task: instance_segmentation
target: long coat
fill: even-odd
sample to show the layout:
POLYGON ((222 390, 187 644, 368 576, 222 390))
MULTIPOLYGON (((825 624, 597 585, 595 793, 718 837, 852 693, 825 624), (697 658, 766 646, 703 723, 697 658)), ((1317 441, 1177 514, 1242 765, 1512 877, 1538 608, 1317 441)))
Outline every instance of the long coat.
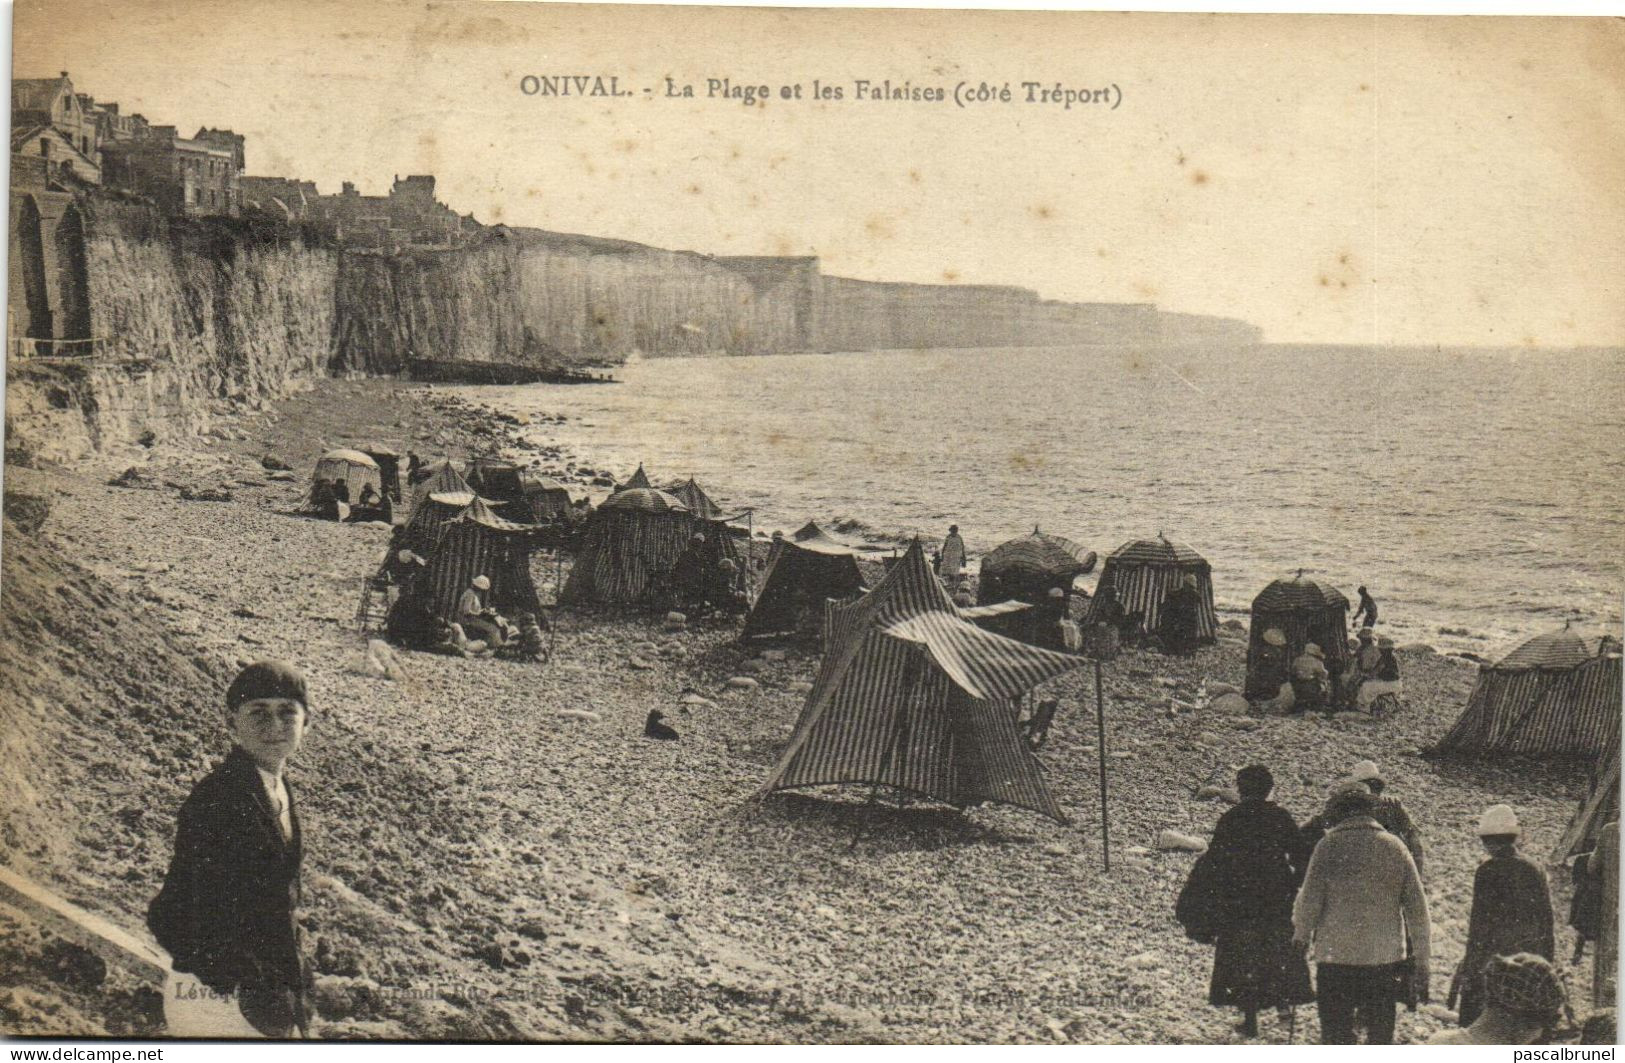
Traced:
POLYGON ((163 887, 148 909, 148 925, 160 945, 170 954, 174 971, 192 974, 216 993, 235 995, 245 1018, 267 1037, 289 1036, 308 1025, 309 969, 301 953, 295 913, 299 903, 302 835, 291 786, 288 790, 291 838, 285 840, 252 757, 236 746, 224 761, 197 785, 180 810, 175 850, 163 887))
POLYGON ((1308 859, 1301 835, 1290 814, 1269 801, 1247 800, 1226 811, 1217 824, 1209 850, 1215 863, 1214 874, 1218 916, 1215 958, 1208 1002, 1257 1010, 1313 1001, 1306 960, 1292 942, 1292 905, 1308 859))
POLYGON ((1480 864, 1476 872, 1465 956, 1462 962, 1459 1024, 1470 1025, 1483 1010, 1483 971, 1485 964, 1493 957, 1528 952, 1552 960, 1555 949, 1554 919, 1546 874, 1532 862, 1517 854, 1496 855, 1480 864))

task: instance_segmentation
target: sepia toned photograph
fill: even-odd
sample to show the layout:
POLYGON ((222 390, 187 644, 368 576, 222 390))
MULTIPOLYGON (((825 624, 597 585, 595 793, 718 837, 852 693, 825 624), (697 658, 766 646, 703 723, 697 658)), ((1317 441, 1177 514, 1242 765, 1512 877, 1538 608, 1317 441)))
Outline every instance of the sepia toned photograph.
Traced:
POLYGON ((1625 505, 1625 20, 1601 17, 1187 14, 641 6, 490 0, 17 0, 13 13, 0 594, 0 1034, 8 1038, 673 1044, 1564 1045, 1573 1060, 1610 1058, 1616 1039, 1625 505))

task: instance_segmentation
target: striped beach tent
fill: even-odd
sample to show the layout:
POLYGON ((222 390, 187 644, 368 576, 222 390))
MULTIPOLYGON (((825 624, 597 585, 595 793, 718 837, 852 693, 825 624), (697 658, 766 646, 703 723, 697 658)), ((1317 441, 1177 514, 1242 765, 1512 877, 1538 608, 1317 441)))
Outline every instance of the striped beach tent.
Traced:
POLYGON ((490 606, 511 619, 523 613, 540 614, 540 601, 530 570, 530 556, 537 527, 509 522, 497 516, 483 500, 474 499, 459 515, 447 522, 430 557, 427 574, 414 585, 414 593, 425 597, 428 610, 448 621, 456 620, 457 602, 476 576, 485 575, 492 583, 486 599, 490 606))
POLYGON ((466 495, 471 502, 475 495, 474 490, 465 478, 455 469, 450 460, 446 459, 424 467, 430 474, 413 485, 411 514, 415 516, 420 505, 433 494, 452 495, 466 495))
POLYGON ((492 457, 475 457, 470 460, 464 470, 464 477, 472 489, 489 503, 498 516, 516 522, 530 522, 530 512, 525 496, 520 466, 508 460, 492 457))
POLYGON ((1552 863, 1562 863, 1577 854, 1594 850, 1599 830, 1607 823, 1618 819, 1620 802, 1621 764, 1620 749, 1616 746, 1609 749, 1598 770, 1594 771, 1586 794, 1552 854, 1552 863))
POLYGON ((1588 755, 1601 760, 1619 745, 1622 694, 1620 656, 1616 651, 1597 654, 1583 638, 1567 627, 1529 638, 1493 664, 1482 667, 1463 714, 1433 750, 1440 752, 1507 752, 1527 754, 1588 755))
POLYGON ((329 451, 319 459, 313 472, 311 494, 307 495, 307 502, 314 494, 316 480, 342 481, 346 486, 349 503, 353 505, 358 501, 365 486, 369 485, 376 491, 382 492, 381 472, 377 463, 368 455, 357 450, 342 448, 329 451))
POLYGON ((573 521, 577 516, 567 485, 555 479, 525 470, 521 474, 522 490, 532 521, 540 523, 573 521))
POLYGON ((653 489, 654 485, 647 475, 641 462, 634 473, 626 483, 618 485, 613 489, 613 493, 619 493, 627 490, 646 489, 653 489))
POLYGON ((1124 616, 1142 615, 1139 634, 1155 634, 1161 629, 1164 601, 1190 577, 1195 579, 1197 592, 1196 633, 1198 642, 1212 642, 1217 638, 1218 623, 1213 598, 1211 567, 1208 561, 1189 546, 1169 540, 1160 533, 1155 539, 1135 540, 1124 544, 1106 558, 1085 623, 1096 623, 1095 610, 1109 592, 1122 607, 1124 616))
POLYGON ((826 604, 826 653, 807 702, 779 762, 761 792, 844 783, 881 785, 960 807, 993 800, 1066 821, 1017 727, 1017 700, 1031 688, 1083 664, 1083 659, 1033 647, 983 630, 961 618, 929 568, 917 539, 874 589, 856 602, 826 604))
POLYGON ((1300 570, 1295 578, 1277 580, 1268 585, 1252 602, 1245 696, 1251 698, 1274 697, 1289 678, 1291 664, 1311 642, 1322 650, 1325 666, 1334 676, 1342 671, 1348 657, 1347 598, 1335 588, 1305 577, 1300 570), (1280 633, 1279 643, 1266 636, 1272 631, 1280 633))
POLYGON ((685 481, 675 483, 667 487, 666 491, 685 505, 690 512, 703 519, 712 520, 720 519, 723 515, 723 511, 703 490, 692 477, 685 481))
POLYGON ((560 596, 560 604, 655 604, 668 589, 665 581, 695 533, 705 534, 707 562, 714 564, 725 558, 740 565, 738 551, 724 524, 701 520, 670 494, 650 488, 632 488, 612 494, 596 510, 586 526, 583 543, 560 596))
POLYGON ((1044 534, 1036 526, 1031 534, 1002 543, 984 556, 979 571, 977 604, 986 605, 1014 599, 1036 603, 1044 600, 1052 588, 1059 587, 1069 592, 1074 578, 1093 570, 1096 554, 1066 538, 1044 534))
POLYGON ((825 600, 851 598, 864 592, 855 550, 826 535, 815 523, 810 522, 791 537, 775 539, 764 583, 742 629, 741 639, 816 630, 822 622, 825 600))

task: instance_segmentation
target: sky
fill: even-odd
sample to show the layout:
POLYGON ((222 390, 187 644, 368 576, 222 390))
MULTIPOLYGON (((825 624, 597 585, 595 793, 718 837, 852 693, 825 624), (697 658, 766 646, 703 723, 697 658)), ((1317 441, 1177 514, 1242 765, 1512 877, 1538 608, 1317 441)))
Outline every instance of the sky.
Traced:
POLYGON ((498 2, 20 0, 15 7, 13 76, 72 75, 77 89, 183 131, 225 126, 247 136, 248 173, 314 179, 325 193, 351 179, 367 194, 385 194, 394 175, 434 173, 441 200, 484 221, 598 235, 711 254, 818 255, 825 273, 881 280, 1019 285, 1062 300, 1153 302, 1167 310, 1244 317, 1275 342, 1564 346, 1625 344, 1625 23, 1620 20, 1277 15, 1191 15, 614 7, 498 2), (525 76, 615 76, 622 98, 527 95, 525 76), (1027 103, 1023 81, 1075 89, 1110 88, 1116 105, 1027 103), (944 102, 855 99, 857 79, 945 90, 944 102), (711 78, 770 88, 766 104, 707 94, 711 78), (955 103, 958 84, 1010 86, 1011 101, 955 103), (812 100, 813 81, 842 88, 842 100, 812 100), (666 80, 694 87, 695 98, 667 97, 666 80))

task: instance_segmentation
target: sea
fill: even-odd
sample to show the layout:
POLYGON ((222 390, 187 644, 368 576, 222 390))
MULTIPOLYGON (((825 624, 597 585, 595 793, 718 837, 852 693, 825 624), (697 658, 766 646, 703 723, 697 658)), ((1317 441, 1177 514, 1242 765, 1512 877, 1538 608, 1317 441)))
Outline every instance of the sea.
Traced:
POLYGON ((1126 541, 1160 535, 1192 546, 1210 561, 1220 614, 1244 615, 1253 597, 1270 581, 1303 572, 1348 594, 1364 583, 1380 604, 1382 627, 1400 639, 1493 656, 1523 637, 1570 623, 1589 636, 1619 629, 1625 577, 1625 350, 1468 349, 1267 345, 1256 347, 966 349, 636 360, 616 371, 618 384, 466 388, 464 396, 515 415, 566 415, 527 429, 534 442, 560 447, 580 465, 626 478, 640 462, 658 485, 693 477, 725 507, 752 510, 756 530, 795 529, 810 519, 854 545, 885 552, 919 534, 932 545, 957 523, 973 556, 1035 528, 1072 539, 1104 557, 1126 541))

